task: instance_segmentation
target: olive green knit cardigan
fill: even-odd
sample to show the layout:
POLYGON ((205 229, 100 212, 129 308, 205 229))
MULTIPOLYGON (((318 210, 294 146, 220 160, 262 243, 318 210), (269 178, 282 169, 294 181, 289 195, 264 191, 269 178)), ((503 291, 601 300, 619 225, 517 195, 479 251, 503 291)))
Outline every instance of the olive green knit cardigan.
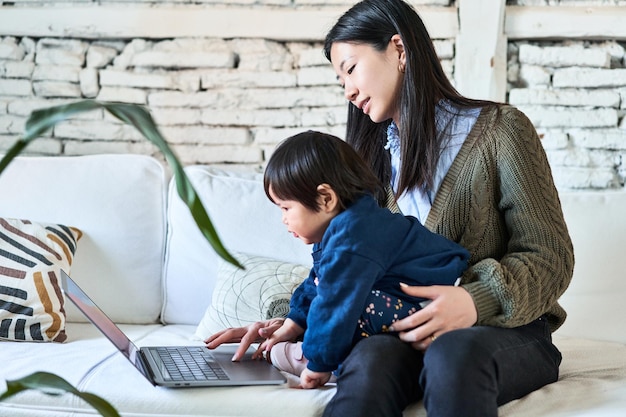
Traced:
POLYGON ((574 262, 573 248, 563 216, 560 202, 545 153, 534 127, 523 113, 510 106, 500 105, 484 108, 450 168, 435 198, 426 222, 426 227, 463 245, 471 253, 470 266, 463 277, 462 286, 472 295, 478 314, 477 324, 504 327, 516 327, 527 323, 545 314, 554 332, 564 321, 566 314, 557 301, 571 281, 574 262))

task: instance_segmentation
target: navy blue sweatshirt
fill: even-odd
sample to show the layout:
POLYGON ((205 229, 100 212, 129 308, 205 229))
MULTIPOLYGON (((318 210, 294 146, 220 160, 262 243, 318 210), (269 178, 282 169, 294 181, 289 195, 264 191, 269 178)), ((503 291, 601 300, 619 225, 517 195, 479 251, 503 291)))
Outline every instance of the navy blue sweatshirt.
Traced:
POLYGON ((462 246, 428 230, 414 217, 391 213, 388 209, 379 207, 372 196, 364 196, 334 218, 330 223, 320 243, 314 244, 312 256, 314 264, 309 277, 296 289, 291 300, 289 317, 305 330, 303 345, 304 356, 309 360, 308 368, 313 371, 324 372, 336 370, 351 350, 358 319, 364 310, 366 298, 372 290, 380 290, 406 301, 416 304, 424 300, 409 296, 400 289, 400 281, 409 285, 452 285, 468 266, 469 253, 462 246))

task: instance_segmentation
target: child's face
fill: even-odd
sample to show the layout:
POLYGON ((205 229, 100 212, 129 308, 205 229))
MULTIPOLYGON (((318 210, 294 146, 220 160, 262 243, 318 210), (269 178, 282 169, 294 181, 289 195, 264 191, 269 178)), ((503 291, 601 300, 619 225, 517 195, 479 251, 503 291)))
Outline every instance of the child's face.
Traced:
POLYGON ((270 186, 269 193, 276 205, 281 209, 282 215, 282 222, 286 225, 287 229, 293 236, 302 240, 305 244, 309 244, 321 242, 323 235, 334 215, 329 213, 324 210, 314 211, 294 200, 283 200, 275 196, 270 186))

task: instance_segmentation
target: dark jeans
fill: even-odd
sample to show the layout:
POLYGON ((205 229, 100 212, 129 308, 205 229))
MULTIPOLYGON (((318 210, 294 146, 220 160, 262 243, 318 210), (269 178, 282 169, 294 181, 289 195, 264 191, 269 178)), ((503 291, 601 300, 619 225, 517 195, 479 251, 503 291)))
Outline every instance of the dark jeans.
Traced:
POLYGON ((539 319, 529 324, 513 329, 479 326, 448 332, 437 338, 425 353, 414 350, 411 346, 390 335, 381 334, 364 339, 357 344, 342 365, 337 382, 337 392, 326 408, 323 416, 348 417, 352 416, 365 417, 401 416, 403 409, 422 398, 429 417, 496 417, 498 406, 523 396, 558 379, 558 369, 562 355, 552 343, 548 324, 545 319, 539 319))

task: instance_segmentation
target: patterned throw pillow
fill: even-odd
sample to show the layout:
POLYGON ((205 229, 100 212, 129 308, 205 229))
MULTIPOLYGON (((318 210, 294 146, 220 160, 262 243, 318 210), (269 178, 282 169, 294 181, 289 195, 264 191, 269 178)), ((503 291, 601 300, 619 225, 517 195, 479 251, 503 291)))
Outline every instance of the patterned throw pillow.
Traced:
POLYGON ((0 339, 16 341, 61 342, 66 341, 64 300, 59 281, 61 268, 68 273, 82 232, 78 229, 57 224, 36 223, 26 220, 0 218, 0 339))
POLYGON ((289 303, 292 293, 300 283, 308 277, 310 269, 304 266, 259 256, 233 252, 233 254, 246 269, 240 269, 222 260, 219 261, 218 274, 216 286, 213 292, 212 301, 196 330, 196 336, 203 339, 216 332, 226 328, 244 326, 254 322, 276 317, 285 317, 289 310, 289 303))

